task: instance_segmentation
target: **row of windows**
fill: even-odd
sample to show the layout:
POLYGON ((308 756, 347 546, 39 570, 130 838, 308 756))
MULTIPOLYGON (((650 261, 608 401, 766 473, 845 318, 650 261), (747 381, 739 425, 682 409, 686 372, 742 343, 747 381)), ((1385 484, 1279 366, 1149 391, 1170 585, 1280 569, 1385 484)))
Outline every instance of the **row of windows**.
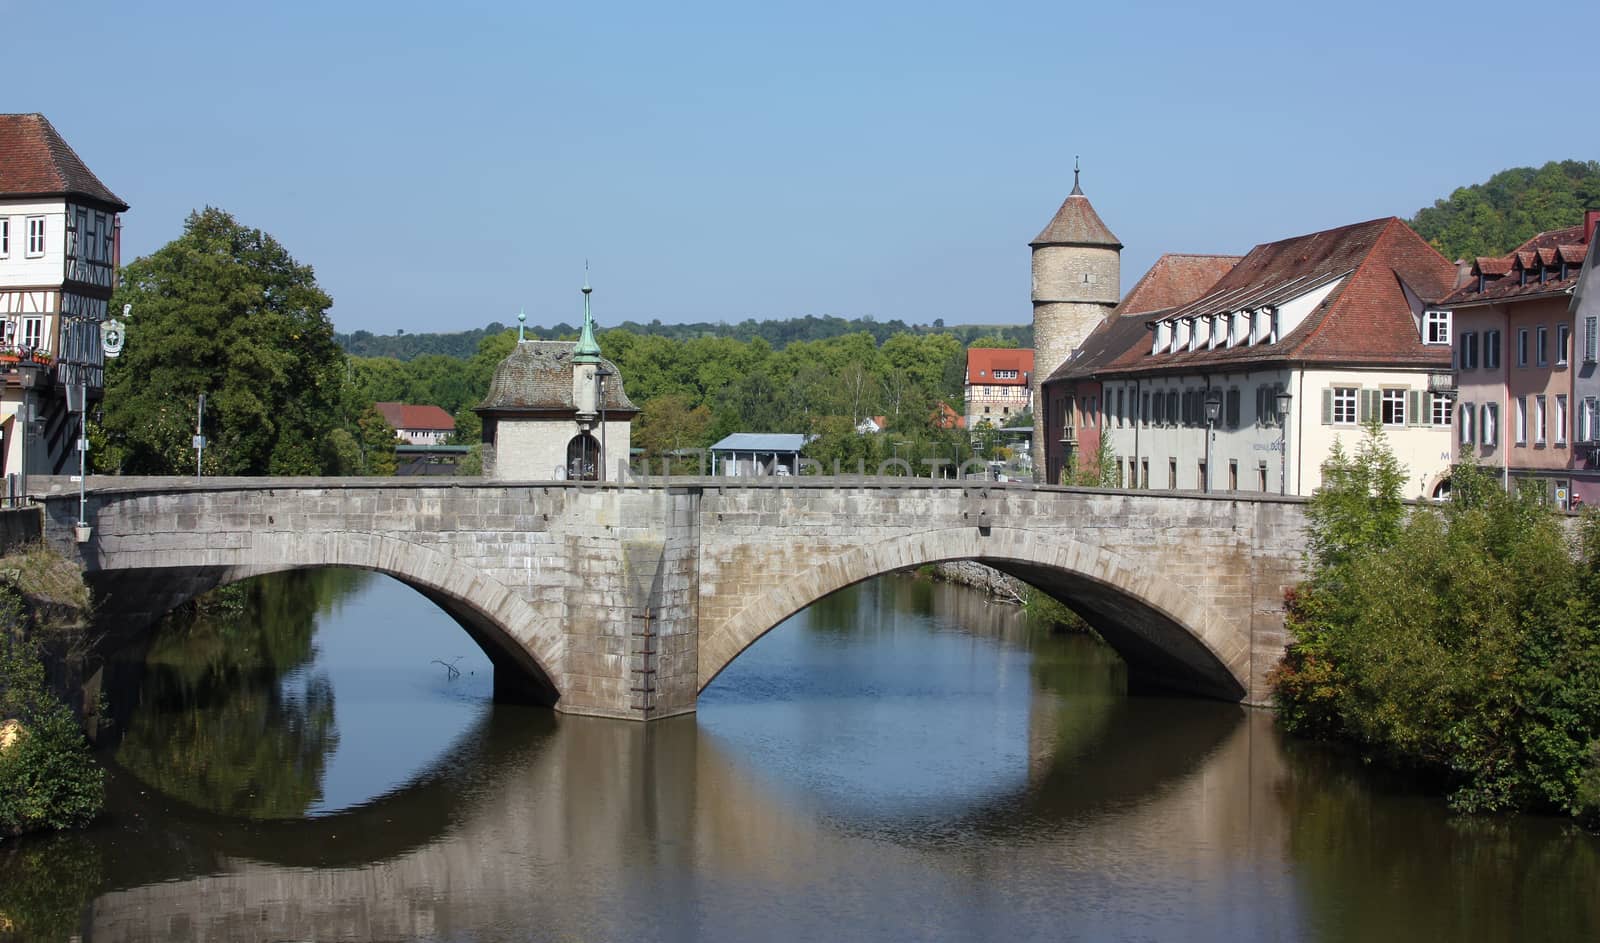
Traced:
POLYGON ((1365 389, 1357 387, 1333 387, 1322 392, 1322 424, 1327 425, 1355 425, 1376 419, 1385 426, 1451 425, 1451 398, 1426 391, 1400 388, 1365 389))
MULTIPOLYGON (((1481 364, 1484 369, 1498 369, 1501 362, 1501 331, 1493 329, 1482 331, 1481 344, 1478 332, 1463 332, 1457 346, 1457 369, 1474 369, 1481 364)), ((1550 364, 1550 332, 1547 326, 1539 325, 1531 330, 1527 328, 1518 329, 1516 340, 1516 366, 1528 367, 1530 362, 1542 368, 1550 364)), ((1557 324, 1555 332, 1555 365, 1564 366, 1569 363, 1570 331, 1569 325, 1557 324)), ((1592 347, 1586 346, 1585 362, 1593 362, 1594 354, 1592 347)))
MULTIPOLYGON (((1274 477, 1269 471, 1268 461, 1262 460, 1257 462, 1253 477, 1242 479, 1238 460, 1230 459, 1225 471, 1226 480, 1210 482, 1212 488, 1224 488, 1230 491, 1241 491, 1241 481, 1248 481, 1255 491, 1267 492, 1271 489, 1269 483, 1274 477)), ((1115 462, 1117 473, 1117 487, 1123 487, 1147 489, 1151 488, 1149 458, 1117 457, 1115 462)), ((1175 490, 1179 488, 1178 458, 1168 456, 1166 489, 1175 490)), ((1207 463, 1203 459, 1196 462, 1192 486, 1194 490, 1203 490, 1206 486, 1207 463)), ((1279 468, 1276 474, 1281 475, 1283 470, 1279 468)), ((1281 485, 1281 481, 1274 482, 1281 485)))
MULTIPOLYGON (((1540 448, 1550 443, 1546 434, 1551 435, 1555 447, 1564 447, 1568 444, 1569 418, 1568 396, 1559 394, 1554 397, 1553 424, 1547 421, 1550 416, 1548 396, 1541 394, 1531 397, 1519 396, 1512 402, 1513 444, 1520 446, 1532 445, 1540 448)), ((1498 404, 1463 402, 1459 406, 1459 442, 1465 446, 1475 444, 1489 449, 1498 444, 1498 404)), ((1587 397, 1580 403, 1577 432, 1577 441, 1593 441, 1600 436, 1600 398, 1587 397)))
POLYGON ((0 319, 0 344, 7 346, 19 346, 31 349, 37 349, 43 347, 44 329, 44 318, 39 316, 29 316, 18 319, 0 319))
MULTIPOLYGON (((1134 426, 1205 427, 1205 398, 1207 391, 1203 389, 1146 391, 1136 394, 1129 388, 1118 388, 1106 394, 1107 421, 1119 428, 1134 426)), ((1258 426, 1278 426, 1283 418, 1277 407, 1277 396, 1285 387, 1281 384, 1259 384, 1254 389, 1255 404, 1252 422, 1258 426)), ((1239 386, 1222 389, 1218 425, 1227 429, 1239 429, 1243 418, 1241 412, 1242 392, 1239 386)))
MULTIPOLYGON (((38 258, 45 255, 46 247, 46 234, 45 217, 41 216, 24 217, 24 258, 38 258)), ((8 217, 0 217, 0 259, 9 258, 11 253, 12 231, 12 219, 8 217)))

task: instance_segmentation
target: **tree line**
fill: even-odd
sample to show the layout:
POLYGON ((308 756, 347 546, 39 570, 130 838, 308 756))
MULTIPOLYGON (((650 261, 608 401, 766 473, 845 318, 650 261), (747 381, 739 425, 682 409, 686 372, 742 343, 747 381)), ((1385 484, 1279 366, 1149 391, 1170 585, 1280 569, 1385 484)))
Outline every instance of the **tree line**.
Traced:
MULTIPOLYGON (((113 306, 133 305, 124 354, 107 363, 106 394, 91 432, 93 468, 101 473, 180 474, 195 470, 194 435, 205 435, 204 475, 332 475, 393 474, 395 435, 373 404, 392 401, 440 406, 456 418, 456 444, 476 445, 482 426, 472 408, 483 399, 496 366, 512 351, 518 332, 500 325, 460 335, 476 339, 469 356, 413 350, 409 358, 354 355, 341 348, 327 313, 333 301, 316 283, 315 274, 268 234, 241 224, 225 211, 210 207, 190 215, 180 238, 126 266, 113 306), (203 426, 197 405, 206 396, 203 426)), ((962 460, 972 455, 963 435, 941 417, 962 411, 966 346, 1017 346, 1016 328, 913 329, 892 321, 893 332, 869 320, 805 318, 779 323, 780 347, 755 331, 746 339, 695 330, 696 325, 625 327, 600 332, 602 351, 617 365, 630 398, 641 407, 633 440, 658 464, 736 431, 808 433, 818 460, 873 465, 898 457, 918 469, 926 458, 962 460), (882 417, 889 433, 880 439, 855 430, 866 417, 882 417), (851 324, 865 329, 834 333, 851 324)), ((575 339, 577 331, 560 324, 533 335, 575 339)))
POLYGON ((1539 232, 1571 227, 1582 221, 1585 210, 1600 207, 1600 161, 1551 161, 1538 168, 1519 167, 1501 171, 1485 182, 1456 189, 1449 197, 1421 210, 1409 221, 1411 226, 1450 260, 1503 255, 1539 232))

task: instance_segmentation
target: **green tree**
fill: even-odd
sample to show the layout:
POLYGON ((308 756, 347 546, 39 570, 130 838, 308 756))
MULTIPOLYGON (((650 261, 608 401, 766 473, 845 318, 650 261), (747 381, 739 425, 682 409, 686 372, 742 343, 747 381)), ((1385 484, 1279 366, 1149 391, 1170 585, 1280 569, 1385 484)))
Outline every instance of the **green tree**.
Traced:
POLYGON ((1450 259, 1503 255, 1538 232, 1569 227, 1581 223, 1584 210, 1600 207, 1600 161, 1550 161, 1539 168, 1519 167, 1501 171, 1485 182, 1456 189, 1451 196, 1419 211, 1410 222, 1414 229, 1450 259))
POLYGON ((396 447, 398 443, 395 430, 375 407, 369 407, 358 419, 363 462, 362 466, 364 474, 375 476, 393 476, 397 470, 396 447))
POLYGON ((333 302, 317 285, 312 268, 296 262, 270 234, 243 226, 223 210, 209 208, 189 215, 181 237, 125 268, 113 305, 133 304, 134 321, 122 356, 108 364, 102 438, 113 447, 107 454, 126 473, 178 474, 190 467, 196 398, 206 393, 207 473, 220 474, 315 474, 325 470, 326 455, 317 443, 338 421, 345 356, 335 344, 327 310, 333 302))
POLYGON ((1297 640, 1272 676, 1283 724, 1297 734, 1349 740, 1372 759, 1429 776, 1446 785, 1453 805, 1465 811, 1550 810, 1594 818, 1600 815, 1597 767, 1600 757, 1600 518, 1587 518, 1582 524, 1583 554, 1575 556, 1556 516, 1532 494, 1499 490, 1485 471, 1468 464, 1453 471, 1453 501, 1442 509, 1418 508, 1407 516, 1398 498, 1395 461, 1373 429, 1351 460, 1336 452, 1310 510, 1310 577, 1290 596, 1288 625, 1297 640))

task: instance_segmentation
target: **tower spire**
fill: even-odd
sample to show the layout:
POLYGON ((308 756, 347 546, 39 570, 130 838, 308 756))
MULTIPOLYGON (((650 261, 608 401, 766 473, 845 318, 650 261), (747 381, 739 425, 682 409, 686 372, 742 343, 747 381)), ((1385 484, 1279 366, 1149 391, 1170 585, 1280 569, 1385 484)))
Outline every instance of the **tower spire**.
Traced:
POLYGON ((592 289, 589 284, 588 271, 588 264, 586 259, 584 282, 582 287, 584 320, 579 339, 574 350, 573 363, 599 364, 601 360, 601 352, 594 334, 590 300, 592 289))
POLYGON ((1070 195, 1084 195, 1079 182, 1079 176, 1080 172, 1079 165, 1079 158, 1075 154, 1074 167, 1074 186, 1070 195))

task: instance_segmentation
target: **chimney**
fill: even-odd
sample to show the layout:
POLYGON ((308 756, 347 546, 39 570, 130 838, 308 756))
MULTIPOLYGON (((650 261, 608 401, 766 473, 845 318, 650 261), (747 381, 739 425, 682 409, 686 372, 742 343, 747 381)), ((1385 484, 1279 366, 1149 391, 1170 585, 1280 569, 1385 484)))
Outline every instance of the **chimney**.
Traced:
POLYGON ((1584 221, 1583 240, 1586 245, 1594 236, 1597 224, 1600 224, 1600 209, 1592 209, 1585 212, 1584 221))
POLYGON ((1456 261, 1456 267, 1457 271, 1456 275, 1455 286, 1458 288, 1472 280, 1473 276, 1474 261, 1463 258, 1456 261))

